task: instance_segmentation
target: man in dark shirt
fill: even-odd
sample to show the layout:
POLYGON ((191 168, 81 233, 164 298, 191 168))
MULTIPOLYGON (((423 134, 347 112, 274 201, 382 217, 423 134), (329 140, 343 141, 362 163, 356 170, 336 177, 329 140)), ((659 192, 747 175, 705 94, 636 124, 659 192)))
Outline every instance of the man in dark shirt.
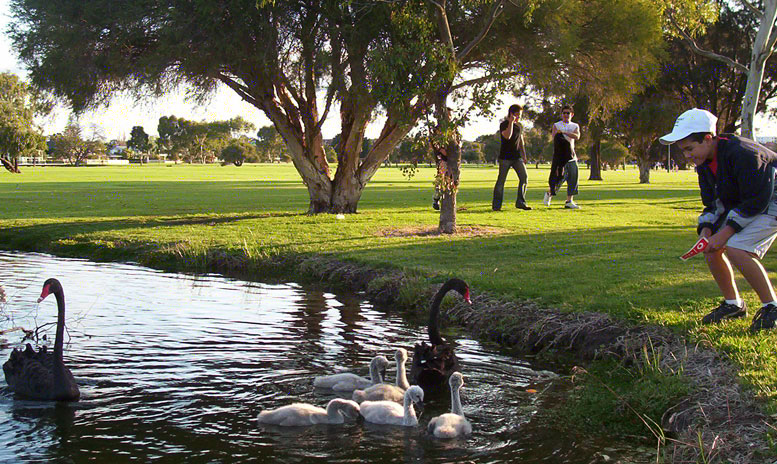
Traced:
POLYGON ((507 118, 500 123, 500 137, 501 141, 500 152, 498 159, 499 167, 498 177, 493 192, 492 209, 498 212, 501 208, 504 191, 504 186, 508 172, 512 168, 516 171, 519 181, 516 203, 516 208, 527 210, 533 209, 526 204, 525 195, 527 184, 527 173, 525 165, 527 161, 523 137, 523 128, 519 122, 522 112, 521 105, 514 104, 509 107, 507 118))
POLYGON ((756 313, 750 327, 750 332, 774 328, 777 320, 777 297, 767 274, 760 261, 777 237, 777 198, 775 194, 775 178, 777 163, 777 154, 751 140, 733 135, 716 135, 717 118, 708 111, 694 108, 679 116, 671 133, 660 138, 661 143, 668 144, 676 142, 686 158, 696 165, 702 201, 705 207, 698 220, 697 233, 710 241, 704 252, 710 270, 725 300, 702 319, 703 324, 718 323, 724 320, 745 317, 747 309, 736 286, 732 265, 740 271, 762 302, 762 306, 756 313))

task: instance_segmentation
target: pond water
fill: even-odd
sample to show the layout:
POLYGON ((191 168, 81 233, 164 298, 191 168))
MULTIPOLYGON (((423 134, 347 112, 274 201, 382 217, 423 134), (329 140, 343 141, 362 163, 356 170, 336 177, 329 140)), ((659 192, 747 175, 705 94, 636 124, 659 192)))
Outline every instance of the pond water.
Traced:
MULTIPOLYGON (((34 254, 0 252, 0 282, 9 300, 0 306, 0 330, 15 326, 30 328, 57 320, 55 298, 36 304, 44 279, 55 276, 62 282, 66 297, 69 338, 64 357, 81 388, 81 400, 68 404, 17 399, 0 379, 0 462, 323 462, 515 462, 582 463, 599 462, 603 453, 615 459, 625 456, 627 447, 614 445, 605 438, 575 437, 559 431, 536 414, 564 383, 524 362, 467 338, 459 338, 457 351, 465 378, 462 399, 464 412, 473 424, 474 434, 467 439, 439 440, 428 435, 424 427, 430 418, 449 410, 449 397, 427 399, 416 428, 373 426, 359 421, 343 425, 285 428, 257 425, 259 411, 301 401, 323 406, 336 395, 312 388, 312 377, 347 369, 366 376, 369 359, 380 353, 392 360, 396 347, 411 349, 415 342, 425 338, 425 328, 408 323, 399 316, 375 308, 357 295, 328 293, 291 283, 278 285, 242 281, 215 275, 194 276, 161 272, 129 264, 99 263, 34 254)), ((4 362, 22 337, 18 331, 4 335, 8 343, 0 348, 0 362, 4 362)), ((53 344, 54 326, 44 328, 49 343, 53 344)), ((389 369, 389 381, 394 379, 394 368, 389 369)))

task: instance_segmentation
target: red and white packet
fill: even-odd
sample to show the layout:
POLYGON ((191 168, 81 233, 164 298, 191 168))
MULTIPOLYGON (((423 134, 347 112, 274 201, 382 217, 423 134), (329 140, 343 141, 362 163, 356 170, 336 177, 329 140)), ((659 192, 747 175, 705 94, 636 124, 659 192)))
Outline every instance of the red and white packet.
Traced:
POLYGON ((709 245, 709 241, 707 237, 700 237, 693 247, 686 253, 679 258, 684 261, 685 261, 694 256, 704 251, 709 245))

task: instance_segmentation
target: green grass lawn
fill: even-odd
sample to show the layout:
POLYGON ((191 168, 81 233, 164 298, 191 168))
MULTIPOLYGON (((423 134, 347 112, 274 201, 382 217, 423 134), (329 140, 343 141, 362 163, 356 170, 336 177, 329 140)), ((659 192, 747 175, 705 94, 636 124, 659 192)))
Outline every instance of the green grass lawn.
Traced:
MULTIPOLYGON (((777 332, 751 336, 746 332, 751 318, 714 327, 701 327, 697 322, 721 298, 701 256, 683 263, 679 258, 695 241, 695 222, 701 208, 695 172, 652 172, 650 185, 639 185, 637 170, 603 172, 604 182, 582 181, 577 201, 582 210, 563 210, 563 192, 548 209, 541 204, 548 168, 529 169, 528 201, 533 211, 514 210, 517 177, 509 175, 502 212, 491 212, 491 196, 497 168, 464 166, 458 200, 458 225, 496 228, 500 233, 476 236, 383 236, 387 229, 436 227, 439 215, 431 208, 434 170, 424 166, 410 181, 396 168, 382 168, 368 185, 359 204, 359 213, 338 221, 333 215, 307 216, 308 194, 292 165, 229 166, 148 166, 69 168, 23 168, 23 175, 0 174, 0 247, 77 254, 97 243, 108 247, 138 249, 176 246, 246 249, 254 253, 307 252, 326 253, 372 265, 387 265, 463 277, 472 287, 516 298, 530 298, 571 311, 601 311, 622 319, 668 326, 727 352, 740 365, 743 379, 770 403, 771 411, 777 403, 777 332)), ((740 288, 751 309, 760 307, 756 295, 740 277, 740 288)), ((774 250, 762 262, 776 283, 777 259, 774 250)), ((588 179, 588 170, 581 169, 581 179, 588 179)))

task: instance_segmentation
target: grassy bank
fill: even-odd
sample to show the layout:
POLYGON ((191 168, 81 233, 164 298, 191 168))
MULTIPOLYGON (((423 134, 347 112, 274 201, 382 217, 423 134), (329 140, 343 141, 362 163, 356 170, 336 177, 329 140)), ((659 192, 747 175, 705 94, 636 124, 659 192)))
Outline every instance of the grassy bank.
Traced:
MULTIPOLYGON (((749 318, 715 327, 702 327, 697 322, 721 298, 700 256, 684 263, 677 258, 695 242, 695 221, 701 206, 694 172, 652 172, 650 185, 639 185, 637 170, 604 172, 605 182, 581 181, 578 211, 563 210, 560 195, 549 209, 541 204, 548 168, 529 169, 528 199, 532 212, 513 209, 517 179, 510 174, 502 212, 491 212, 491 196, 496 168, 464 166, 460 188, 458 224, 472 233, 446 237, 413 234, 436 226, 438 217, 431 207, 433 168, 423 168, 409 181, 395 168, 382 168, 364 191, 357 214, 340 221, 332 215, 306 216, 307 194, 292 165, 246 165, 239 168, 215 166, 52 168, 25 168, 22 175, 0 174, 0 244, 3 248, 48 251, 64 254, 153 262, 155 252, 195 261, 208 249, 231 250, 258 257, 289 253, 319 253, 372 266, 395 266, 431 274, 449 274, 465 278, 473 288, 513 298, 529 298, 570 311, 600 311, 619 319, 665 326, 726 352, 741 369, 742 380, 767 402, 771 412, 777 411, 777 332, 748 335, 749 318)), ((741 278, 737 281, 750 308, 758 308, 757 297, 741 278)), ((762 262, 774 280, 777 261, 773 250, 762 262)))

